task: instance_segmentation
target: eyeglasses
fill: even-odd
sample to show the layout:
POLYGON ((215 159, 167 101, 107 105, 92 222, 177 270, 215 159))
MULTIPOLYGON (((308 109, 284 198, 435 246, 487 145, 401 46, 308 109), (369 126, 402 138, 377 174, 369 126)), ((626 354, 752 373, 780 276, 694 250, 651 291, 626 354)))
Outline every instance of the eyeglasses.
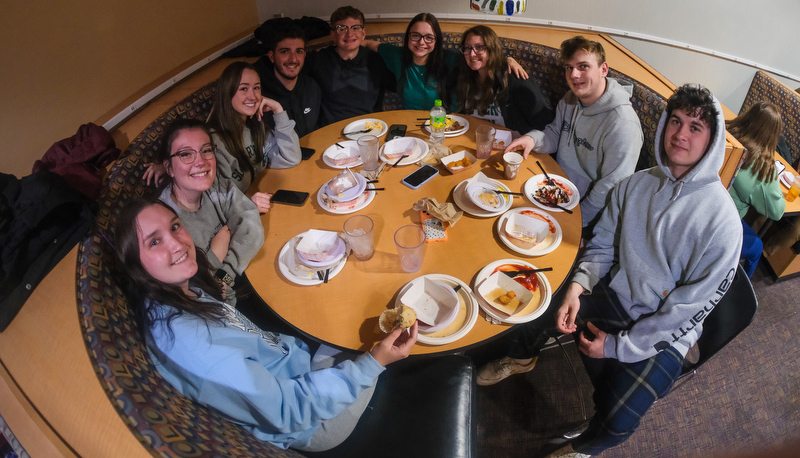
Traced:
POLYGON ((353 25, 348 27, 347 25, 340 25, 342 24, 333 26, 334 31, 338 34, 345 34, 348 30, 348 29, 354 32, 360 32, 364 30, 364 25, 359 24, 353 25))
MULTIPOLYGON (((191 148, 187 148, 178 151, 170 156, 170 158, 177 157, 185 164, 192 164, 196 160, 198 152, 191 148)), ((216 145, 206 145, 199 152, 203 159, 208 160, 215 156, 216 149, 216 145)))
POLYGON ((481 55, 485 54, 487 50, 487 46, 485 45, 476 45, 474 46, 465 46, 462 51, 464 55, 468 55, 472 53, 473 52, 473 50, 476 55, 481 55))
POLYGON ((409 33, 409 40, 413 42, 418 42, 424 38, 425 43, 430 44, 434 43, 436 40, 436 36, 431 34, 424 35, 414 32, 409 33))

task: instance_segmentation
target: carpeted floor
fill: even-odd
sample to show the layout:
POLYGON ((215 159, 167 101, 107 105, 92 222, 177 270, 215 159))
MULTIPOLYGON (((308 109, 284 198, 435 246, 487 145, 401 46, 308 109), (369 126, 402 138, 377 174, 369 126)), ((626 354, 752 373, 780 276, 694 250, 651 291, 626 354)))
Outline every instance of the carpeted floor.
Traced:
MULTIPOLYGON (((755 456, 775 456, 763 449, 786 445, 790 452, 781 456, 800 456, 800 353, 797 339, 800 326, 800 277, 775 283, 760 266, 752 280, 759 302, 759 308, 754 321, 747 329, 698 370, 694 377, 681 382, 667 397, 657 402, 644 418, 636 433, 626 442, 599 455, 603 457, 725 457, 735 453, 751 453, 755 456)), ((574 365, 577 381, 562 349, 555 348, 543 352, 535 369, 530 373, 514 376, 494 386, 478 388, 478 444, 481 457, 538 457, 549 438, 583 422, 578 391, 582 392, 588 416, 592 415, 591 385, 584 371, 575 344, 567 344, 564 349, 574 365)), ((478 356, 476 366, 482 362, 478 356)))

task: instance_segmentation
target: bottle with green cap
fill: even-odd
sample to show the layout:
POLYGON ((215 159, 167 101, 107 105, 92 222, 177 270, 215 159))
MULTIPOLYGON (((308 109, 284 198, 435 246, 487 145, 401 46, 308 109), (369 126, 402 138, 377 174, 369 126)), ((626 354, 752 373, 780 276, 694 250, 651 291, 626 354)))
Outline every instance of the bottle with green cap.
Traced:
POLYGON ((429 140, 430 143, 435 144, 442 144, 445 137, 446 121, 446 113, 441 100, 437 99, 434 106, 430 111, 430 128, 431 134, 429 140))

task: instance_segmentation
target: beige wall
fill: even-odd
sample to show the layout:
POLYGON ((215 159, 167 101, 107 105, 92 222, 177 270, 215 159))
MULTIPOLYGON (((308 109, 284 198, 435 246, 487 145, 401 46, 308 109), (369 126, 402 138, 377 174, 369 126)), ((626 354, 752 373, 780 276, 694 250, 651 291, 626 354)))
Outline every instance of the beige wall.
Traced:
POLYGON ((166 1, 140 0, 103 1, 95 0, 25 2, 14 0, 0 0, 0 139, 0 171, 21 177, 29 174, 34 161, 42 156, 53 142, 73 135, 81 124, 105 120, 111 111, 174 69, 188 63, 193 58, 251 31, 259 24, 255 0, 170 0, 166 1))

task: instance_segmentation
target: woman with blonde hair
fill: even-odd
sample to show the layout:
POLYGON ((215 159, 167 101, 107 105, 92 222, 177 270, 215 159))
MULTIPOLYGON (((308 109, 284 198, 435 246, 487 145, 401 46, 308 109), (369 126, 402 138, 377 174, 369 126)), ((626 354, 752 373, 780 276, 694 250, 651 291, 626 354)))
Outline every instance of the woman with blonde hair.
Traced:
POLYGON ((542 130, 554 118, 554 111, 548 106, 539 86, 531 79, 522 79, 508 73, 508 64, 504 55, 500 39, 492 29, 486 26, 477 25, 464 32, 461 43, 461 49, 464 56, 457 81, 456 92, 460 112, 488 120, 498 125, 523 133, 536 129, 542 130))
MULTIPOLYGON (((744 217, 752 206, 758 213, 774 220, 780 220, 785 210, 785 201, 777 179, 774 155, 783 127, 782 118, 776 106, 769 102, 758 102, 743 113, 727 123, 727 130, 742 143, 746 150, 742 165, 729 191, 738 210, 740 217, 744 217)), ((762 242, 748 224, 743 221, 744 237, 741 257, 745 260, 745 269, 751 277, 763 250, 762 242)))

